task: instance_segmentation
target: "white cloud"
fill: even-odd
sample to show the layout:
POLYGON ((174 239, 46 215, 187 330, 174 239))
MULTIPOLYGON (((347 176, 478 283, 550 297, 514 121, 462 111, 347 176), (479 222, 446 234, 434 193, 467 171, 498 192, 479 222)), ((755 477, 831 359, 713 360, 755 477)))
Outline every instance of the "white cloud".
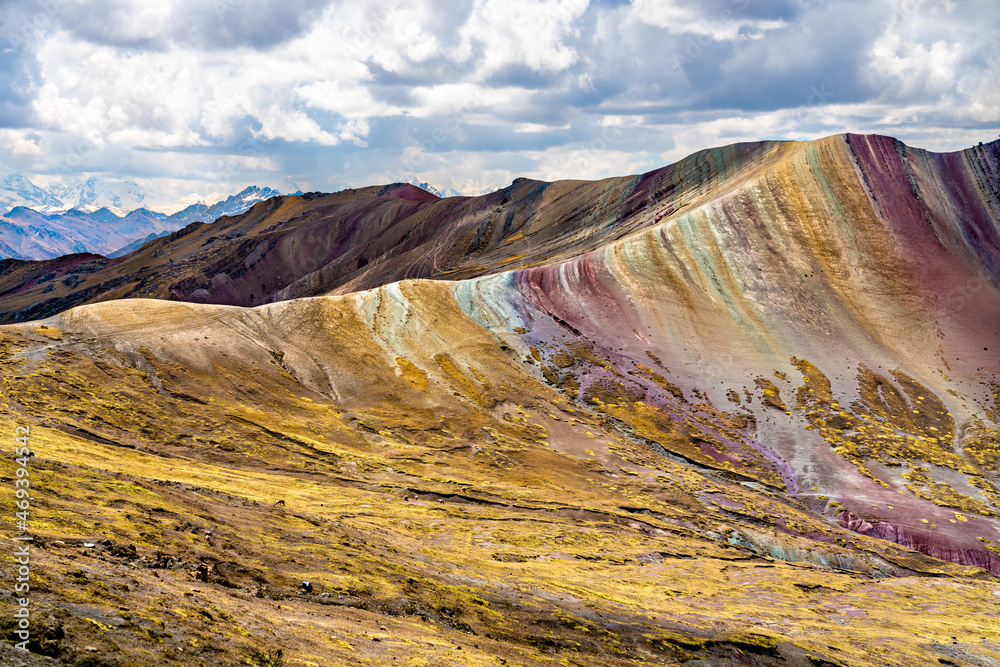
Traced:
POLYGON ((645 119, 640 115, 627 116, 619 115, 605 115, 599 120, 598 124, 602 127, 624 128, 639 127, 643 125, 645 119))
POLYGON ((533 123, 521 123, 514 126, 513 131, 516 133, 543 133, 558 129, 559 130, 565 130, 571 127, 568 125, 564 125, 560 127, 553 127, 545 124, 533 123))
POLYGON ((673 34, 691 34, 707 36, 716 41, 731 40, 741 37, 748 39, 761 39, 765 32, 784 27, 788 24, 784 20, 752 18, 744 15, 744 11, 749 7, 751 0, 736 0, 714 11, 698 4, 676 0, 632 0, 632 15, 638 20, 649 25, 662 28, 673 34))
POLYGON ((116 0, 104 5, 105 15, 101 23, 103 36, 108 39, 121 42, 134 42, 154 39, 163 33, 172 17, 174 3, 166 1, 145 2, 137 3, 124 0, 116 0))
MULTIPOLYGON (((441 187, 470 191, 507 184, 515 176, 596 178, 653 168, 709 146, 770 137, 816 137, 843 131, 887 133, 928 148, 953 150, 995 136, 1000 121, 1000 48, 995 37, 1000 25, 994 0, 943 3, 930 0, 841 0, 770 2, 755 0, 633 0, 630 4, 579 0, 340 0, 327 4, 301 0, 157 0, 63 0, 20 50, 9 48, 0 64, 0 102, 25 113, 7 119, 0 108, 0 140, 0 159, 46 180, 99 172, 159 186, 166 196, 221 192, 257 181, 262 186, 290 177, 307 189, 365 185, 402 171, 441 187)), ((40 9, 27 0, 0 8, 16 24, 40 9)))
POLYGON ((324 52, 310 50, 308 45, 323 38, 312 33, 269 53, 241 49, 207 54, 180 48, 164 52, 133 52, 79 41, 66 33, 57 33, 48 38, 38 53, 44 81, 33 104, 37 115, 46 128, 85 137, 99 146, 112 139, 118 146, 153 148, 207 145, 216 140, 231 140, 239 122, 248 119, 259 124, 259 133, 270 140, 311 142, 333 146, 343 139, 363 143, 367 117, 393 109, 374 102, 361 84, 368 75, 363 66, 355 66, 328 79, 321 79, 327 70, 337 71, 323 58, 324 52), (323 127, 306 113, 307 107, 340 114, 354 121, 323 127))
POLYGON ((549 0, 541 2, 533 0, 477 0, 472 16, 459 30, 463 40, 462 45, 452 54, 462 61, 472 58, 478 45, 484 51, 476 74, 488 76, 508 65, 521 65, 538 72, 550 72, 564 70, 577 60, 577 52, 564 42, 565 38, 575 33, 574 23, 585 11, 589 2, 585 0, 549 0))
POLYGON ((873 44, 871 56, 871 70, 878 81, 893 85, 892 93, 905 97, 916 95, 937 95, 947 92, 954 83, 962 53, 961 44, 937 41, 929 45, 905 41, 899 30, 891 28, 873 44))
POLYGON ((42 148, 35 138, 28 136, 28 132, 17 130, 2 130, 0 133, 0 143, 5 151, 16 157, 37 157, 42 155, 42 148))

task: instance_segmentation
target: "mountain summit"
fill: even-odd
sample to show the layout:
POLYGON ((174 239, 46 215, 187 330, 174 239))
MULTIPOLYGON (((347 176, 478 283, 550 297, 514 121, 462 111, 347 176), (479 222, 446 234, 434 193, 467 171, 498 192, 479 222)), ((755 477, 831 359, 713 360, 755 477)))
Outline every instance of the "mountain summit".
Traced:
POLYGON ((88 212, 102 208, 110 209, 120 216, 143 206, 147 198, 146 194, 138 184, 128 181, 107 181, 92 177, 62 186, 52 186, 48 190, 65 205, 88 212))
POLYGON ((62 201, 51 192, 38 187, 20 173, 10 172, 0 176, 0 209, 6 210, 16 207, 36 207, 41 210, 49 210, 63 206, 62 201))

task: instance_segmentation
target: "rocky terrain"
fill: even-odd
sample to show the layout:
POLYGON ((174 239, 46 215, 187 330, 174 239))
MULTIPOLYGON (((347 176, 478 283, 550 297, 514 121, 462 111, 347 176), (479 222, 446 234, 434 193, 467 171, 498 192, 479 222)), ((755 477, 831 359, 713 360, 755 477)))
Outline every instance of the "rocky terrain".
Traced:
POLYGON ((3 432, 1 512, 14 516, 14 426, 31 427, 32 651, 63 664, 96 665, 554 665, 990 665, 1000 661, 1000 435, 1000 143, 936 155, 878 136, 841 135, 814 142, 769 142, 712 149, 648 174, 593 182, 518 182, 489 196, 442 198, 407 184, 273 199, 211 225, 195 224, 114 259, 91 255, 0 263, 3 432))

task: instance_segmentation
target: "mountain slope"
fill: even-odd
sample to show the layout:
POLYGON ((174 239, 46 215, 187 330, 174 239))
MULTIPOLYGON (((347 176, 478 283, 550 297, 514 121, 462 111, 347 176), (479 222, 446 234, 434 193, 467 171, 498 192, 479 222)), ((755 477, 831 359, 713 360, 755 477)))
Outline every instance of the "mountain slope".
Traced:
POLYGON ((330 195, 315 193, 258 204, 246 214, 205 226, 192 226, 97 268, 85 283, 66 285, 57 279, 73 267, 63 259, 34 263, 0 262, 0 293, 5 295, 0 322, 42 317, 71 306, 122 296, 154 297, 248 306, 290 298, 368 288, 408 277, 460 278, 549 262, 592 250, 712 197, 780 159, 791 145, 772 142, 704 151, 674 165, 643 175, 594 182, 572 181, 549 183, 519 179, 506 189, 482 197, 441 199, 415 186, 401 184, 344 191, 330 195))
MULTIPOLYGON (((824 520, 812 501, 783 494, 782 466, 760 455, 739 414, 725 413, 692 395, 661 413, 650 402, 576 402, 546 377, 553 372, 515 332, 486 329, 460 307, 463 283, 408 281, 373 291, 285 302, 251 310, 139 300, 110 302, 71 310, 45 323, 4 328, 8 356, 5 397, 34 431, 37 512, 33 531, 45 537, 36 559, 55 589, 81 591, 100 609, 97 580, 105 583, 132 620, 105 619, 106 632, 72 616, 61 618, 65 656, 84 644, 122 657, 198 644, 186 665, 216 654, 237 658, 263 646, 281 645, 289 658, 340 663, 410 656, 444 660, 461 646, 463 664, 488 664, 500 659, 538 666, 553 658, 606 665, 751 656, 755 665, 793 664, 807 653, 835 664, 867 663, 888 645, 900 666, 956 656, 938 647, 958 636, 966 656, 1000 657, 980 639, 994 622, 990 583, 979 572, 936 561, 824 520), (108 539, 99 561, 62 546, 108 539), (939 614, 897 609, 896 595, 933 603, 939 614), (838 626, 824 616, 845 608, 867 610, 838 626), (161 647, 147 634, 159 621, 170 632, 161 647), (204 634, 201 608, 212 614, 213 634, 204 634), (201 563, 211 567, 206 582, 192 582, 201 563), (313 594, 294 593, 301 580, 311 581, 313 594), (779 609, 761 599, 786 601, 779 609)), ((59 617, 60 596, 40 593, 39 611, 59 617)), ((593 353, 577 348, 570 367, 582 373, 593 353)), ((677 399, 661 367, 646 372, 677 399)))
POLYGON ((16 207, 0 220, 0 238, 13 248, 19 258, 60 256, 72 252, 110 252, 118 247, 122 240, 160 233, 172 228, 167 216, 143 209, 137 209, 122 218, 106 208, 90 212, 74 209, 62 214, 48 215, 23 207, 16 207))
POLYGON ((687 396, 698 388, 707 400, 753 414, 758 441, 787 466, 785 481, 814 507, 845 524, 943 558, 1000 571, 1000 560, 990 544, 1000 532, 997 458, 1000 340, 1000 207, 997 145, 959 155, 937 156, 913 151, 889 139, 851 137, 815 142, 787 158, 772 171, 706 206, 572 260, 469 283, 467 301, 483 314, 476 316, 501 328, 517 322, 531 331, 523 336, 554 360, 583 344, 607 363, 573 379, 581 398, 624 421, 630 400, 610 411, 599 406, 607 393, 671 409, 671 397, 660 394, 641 368, 653 358, 674 372, 665 376, 687 396))
POLYGON ((39 280, 17 291, 18 276, 37 276, 34 263, 4 263, 7 319, 53 313, 47 320, 2 326, 6 422, 31 423, 39 566, 47 574, 38 604, 67 662, 90 644, 94 660, 169 654, 179 662, 244 662, 279 644, 287 659, 326 664, 389 662, 394 657, 447 664, 671 664, 700 659, 718 665, 987 664, 996 660, 996 575, 1000 573, 1000 194, 1000 144, 942 155, 911 149, 889 138, 847 135, 806 143, 770 143, 719 148, 641 177, 549 184, 521 181, 489 197, 442 200, 408 185, 273 199, 240 216, 182 230, 115 261, 82 254, 40 264, 61 285, 69 275, 86 275, 90 291, 64 291, 61 304, 38 293, 39 280), (288 299, 253 307, 114 297, 165 291, 177 298, 227 301, 288 299), (93 559, 76 544, 109 541, 93 559), (60 591, 84 591, 87 610, 60 591), (80 295, 97 303, 66 309, 80 295))

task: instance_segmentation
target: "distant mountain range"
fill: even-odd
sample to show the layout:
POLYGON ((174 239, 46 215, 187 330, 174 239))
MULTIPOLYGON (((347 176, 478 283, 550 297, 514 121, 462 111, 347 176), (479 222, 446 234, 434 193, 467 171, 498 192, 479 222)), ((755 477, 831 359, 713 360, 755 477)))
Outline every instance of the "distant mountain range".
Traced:
POLYGON ((65 186, 39 187, 19 173, 9 173, 0 178, 0 206, 11 207, 0 219, 0 257, 31 260, 49 259, 72 253, 88 252, 113 257, 126 254, 148 241, 176 230, 196 221, 211 222, 222 216, 242 214, 255 203, 282 194, 272 188, 252 186, 211 205, 193 204, 170 215, 139 206, 148 197, 137 183, 108 181, 92 178, 65 186))
MULTIPOLYGON (((442 190, 435 187, 426 182, 419 182, 415 179, 411 179, 410 183, 440 198, 462 196, 466 196, 465 194, 451 188, 442 190)), ((488 194, 491 190, 486 190, 474 194, 477 195, 488 194)))
POLYGON ((37 186, 21 173, 0 168, 0 213, 19 207, 26 207, 45 214, 64 213, 74 209, 86 212, 93 212, 102 208, 107 208, 121 217, 136 209, 149 206, 150 194, 137 183, 130 181, 105 180, 93 176, 66 184, 53 184, 45 188, 37 186))

